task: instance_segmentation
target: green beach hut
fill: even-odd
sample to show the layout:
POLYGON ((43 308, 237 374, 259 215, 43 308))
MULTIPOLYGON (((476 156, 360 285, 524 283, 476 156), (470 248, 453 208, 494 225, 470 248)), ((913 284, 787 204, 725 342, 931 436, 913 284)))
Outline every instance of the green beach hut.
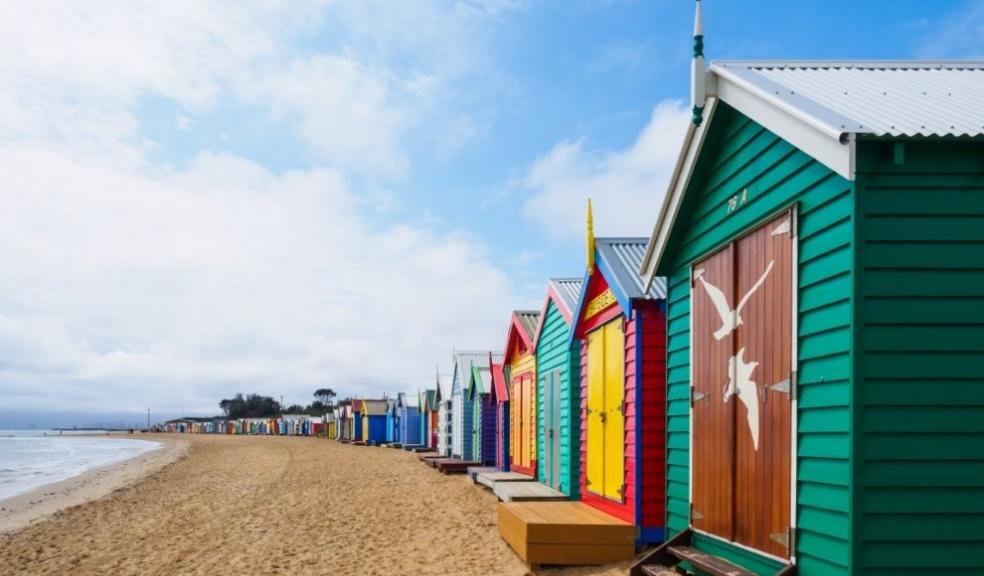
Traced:
POLYGON ((667 535, 671 542, 635 567, 632 574, 650 573, 649 563, 671 564, 683 560, 708 573, 722 573, 721 560, 756 574, 877 575, 984 573, 984 197, 984 62, 776 62, 734 61, 713 63, 705 73, 701 58, 696 59, 694 116, 642 265, 647 279, 668 278, 667 535))
POLYGON ((538 427, 537 434, 539 460, 538 480, 576 500, 579 494, 580 464, 581 361, 580 340, 570 338, 573 313, 577 306, 582 283, 581 278, 561 278, 549 280, 545 300, 534 337, 534 346, 536 359, 538 427))

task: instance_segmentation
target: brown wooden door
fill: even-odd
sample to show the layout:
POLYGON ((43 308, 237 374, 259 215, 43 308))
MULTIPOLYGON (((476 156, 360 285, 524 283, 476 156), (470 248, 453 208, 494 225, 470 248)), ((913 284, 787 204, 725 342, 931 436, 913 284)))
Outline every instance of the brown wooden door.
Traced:
POLYGON ((791 214, 785 213, 694 266, 694 323, 693 327, 694 379, 694 527, 778 557, 789 557, 791 458, 791 393, 794 385, 792 373, 793 244, 791 214))
POLYGON ((729 333, 719 340, 713 336, 722 324, 713 302, 708 296, 706 282, 712 291, 717 287, 729 303, 733 300, 733 247, 729 246, 694 266, 693 311, 693 441, 693 466, 692 523, 695 528, 731 540, 733 535, 733 490, 734 428, 733 405, 725 402, 723 394, 724 383, 728 382, 728 369, 733 347, 733 335, 729 333))

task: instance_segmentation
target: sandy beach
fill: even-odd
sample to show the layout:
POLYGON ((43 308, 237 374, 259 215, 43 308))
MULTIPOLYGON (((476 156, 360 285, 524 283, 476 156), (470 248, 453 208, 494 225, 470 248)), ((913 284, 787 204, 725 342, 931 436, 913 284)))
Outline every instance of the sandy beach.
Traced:
MULTIPOLYGON (((398 450, 350 446, 314 438, 177 435, 151 435, 146 438, 165 442, 166 447, 112 468, 67 481, 74 487, 50 485, 26 499, 3 520, 14 529, 0 536, 0 562, 6 574, 283 574, 384 575, 408 573, 438 575, 526 575, 529 571, 497 534, 494 496, 461 476, 443 476, 418 462, 415 455, 398 450)), ((612 576, 627 574, 628 563, 614 566, 540 570, 540 574, 612 576)), ((1 506, 16 508, 10 499, 1 506)))

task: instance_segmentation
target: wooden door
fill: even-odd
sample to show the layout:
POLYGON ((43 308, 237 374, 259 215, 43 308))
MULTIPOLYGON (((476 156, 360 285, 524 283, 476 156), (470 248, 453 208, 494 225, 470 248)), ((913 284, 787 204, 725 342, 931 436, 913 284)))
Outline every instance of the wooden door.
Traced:
POLYGON ((588 389, 587 458, 587 489, 593 493, 617 501, 622 501, 624 494, 624 455, 625 441, 624 396, 625 344, 621 318, 610 322, 588 334, 588 389))
POLYGON ((550 486, 559 490, 561 473, 561 409, 560 398, 561 376, 560 370, 553 370, 551 374, 550 399, 544 413, 550 413, 549 430, 550 445, 548 449, 551 463, 549 468, 551 477, 550 486))
POLYGON ((586 447, 586 487, 589 492, 603 496, 604 488, 604 428, 603 424, 605 391, 604 352, 604 329, 598 329, 587 334, 587 372, 586 447))
POLYGON ((712 300, 708 295, 708 285, 712 293, 716 287, 728 303, 734 302, 732 273, 733 251, 731 245, 693 266, 692 332, 693 384, 692 396, 693 412, 692 441, 693 461, 691 522, 695 528, 731 540, 733 535, 732 525, 733 511, 733 434, 734 428, 733 405, 724 401, 723 390, 729 379, 729 364, 733 348, 731 332, 723 334, 719 340, 714 335, 722 323, 712 300))
POLYGON ((793 284, 792 215, 786 212, 693 267, 693 500, 692 521, 693 527, 782 558, 790 556, 792 435, 791 410, 793 379, 792 337, 793 284))
POLYGON ((735 541, 780 557, 789 557, 791 453, 792 320, 793 294, 791 215, 785 214, 736 242, 736 293, 741 295, 738 325, 735 330, 735 365, 733 373, 741 392, 736 401, 735 474, 735 541), (754 402, 746 397, 746 391, 755 395, 754 402))
POLYGON ((560 480, 560 408, 559 403, 560 373, 558 369, 541 375, 543 386, 543 414, 544 418, 543 427, 543 454, 539 457, 538 466, 542 468, 545 484, 559 490, 560 480))

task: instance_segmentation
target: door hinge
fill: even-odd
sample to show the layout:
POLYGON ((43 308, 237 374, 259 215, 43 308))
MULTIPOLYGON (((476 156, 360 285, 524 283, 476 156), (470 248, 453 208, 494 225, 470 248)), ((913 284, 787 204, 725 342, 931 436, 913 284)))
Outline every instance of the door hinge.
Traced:
POLYGON ((604 411, 600 411, 599 414, 600 421, 603 423, 606 422, 606 414, 604 411))
POLYGON ((691 403, 692 405, 706 397, 706 394, 695 389, 691 389, 691 403))
POLYGON ((796 398, 796 371, 791 371, 788 378, 770 386, 770 390, 782 393, 790 394, 792 399, 796 398))
POLYGON ((694 509, 693 504, 691 504, 690 507, 690 513, 691 521, 696 520, 701 520, 705 517, 701 513, 694 509))
POLYGON ((788 550, 792 550, 795 545, 795 527, 789 527, 786 531, 778 533, 770 534, 770 539, 780 544, 788 550))

